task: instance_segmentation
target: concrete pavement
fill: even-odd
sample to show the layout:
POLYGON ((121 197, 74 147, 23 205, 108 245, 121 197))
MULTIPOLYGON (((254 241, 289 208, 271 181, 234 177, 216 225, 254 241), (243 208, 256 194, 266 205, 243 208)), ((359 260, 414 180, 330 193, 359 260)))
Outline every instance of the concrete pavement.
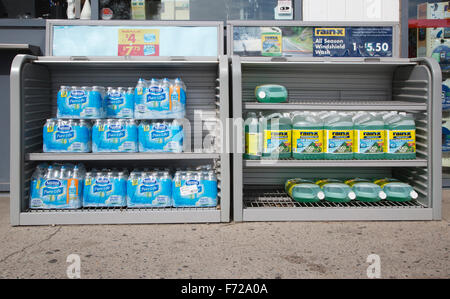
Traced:
POLYGON ((78 254, 81 259, 81 278, 366 278, 368 264, 366 260, 369 254, 378 254, 381 259, 381 278, 450 278, 450 190, 444 194, 444 220, 437 222, 313 222, 198 224, 174 225, 108 225, 74 226, 13 227, 9 226, 9 199, 0 197, 0 278, 66 278, 67 255, 78 254))

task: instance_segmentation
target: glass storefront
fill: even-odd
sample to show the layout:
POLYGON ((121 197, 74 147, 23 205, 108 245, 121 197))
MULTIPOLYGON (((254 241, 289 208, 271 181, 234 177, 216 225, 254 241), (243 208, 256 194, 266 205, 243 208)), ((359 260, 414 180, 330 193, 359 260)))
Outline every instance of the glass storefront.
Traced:
MULTIPOLYGON (((193 20, 197 21, 228 20, 272 20, 276 19, 276 8, 278 4, 278 0, 139 0, 135 1, 129 0, 99 0, 99 19, 135 19, 158 20, 193 20)), ((292 1, 292 7, 295 1, 292 1)))

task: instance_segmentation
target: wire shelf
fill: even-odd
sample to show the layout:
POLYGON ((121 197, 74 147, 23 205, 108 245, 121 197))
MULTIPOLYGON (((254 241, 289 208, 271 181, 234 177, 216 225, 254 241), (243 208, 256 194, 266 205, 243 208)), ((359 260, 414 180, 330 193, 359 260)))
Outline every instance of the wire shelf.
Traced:
POLYGON ((399 202, 393 202, 385 200, 378 202, 367 202, 353 201, 345 203, 337 203, 329 202, 324 200, 316 203, 302 203, 292 200, 284 190, 279 188, 269 190, 264 190, 248 189, 244 191, 244 208, 425 208, 422 204, 417 201, 399 202))

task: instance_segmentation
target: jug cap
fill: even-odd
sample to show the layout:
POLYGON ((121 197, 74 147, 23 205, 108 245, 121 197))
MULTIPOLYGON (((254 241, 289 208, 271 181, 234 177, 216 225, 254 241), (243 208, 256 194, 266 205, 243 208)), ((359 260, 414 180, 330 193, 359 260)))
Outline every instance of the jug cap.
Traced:
POLYGON ((352 200, 356 199, 356 195, 353 191, 349 192, 348 197, 348 198, 352 200))

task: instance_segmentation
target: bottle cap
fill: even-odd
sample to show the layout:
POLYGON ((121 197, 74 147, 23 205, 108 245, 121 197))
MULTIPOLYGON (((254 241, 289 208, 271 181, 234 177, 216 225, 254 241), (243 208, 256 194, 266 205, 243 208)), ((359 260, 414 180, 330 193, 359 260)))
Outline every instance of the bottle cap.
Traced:
POLYGON ((352 191, 353 192, 349 192, 348 197, 348 198, 352 200, 356 199, 356 194, 352 191))

